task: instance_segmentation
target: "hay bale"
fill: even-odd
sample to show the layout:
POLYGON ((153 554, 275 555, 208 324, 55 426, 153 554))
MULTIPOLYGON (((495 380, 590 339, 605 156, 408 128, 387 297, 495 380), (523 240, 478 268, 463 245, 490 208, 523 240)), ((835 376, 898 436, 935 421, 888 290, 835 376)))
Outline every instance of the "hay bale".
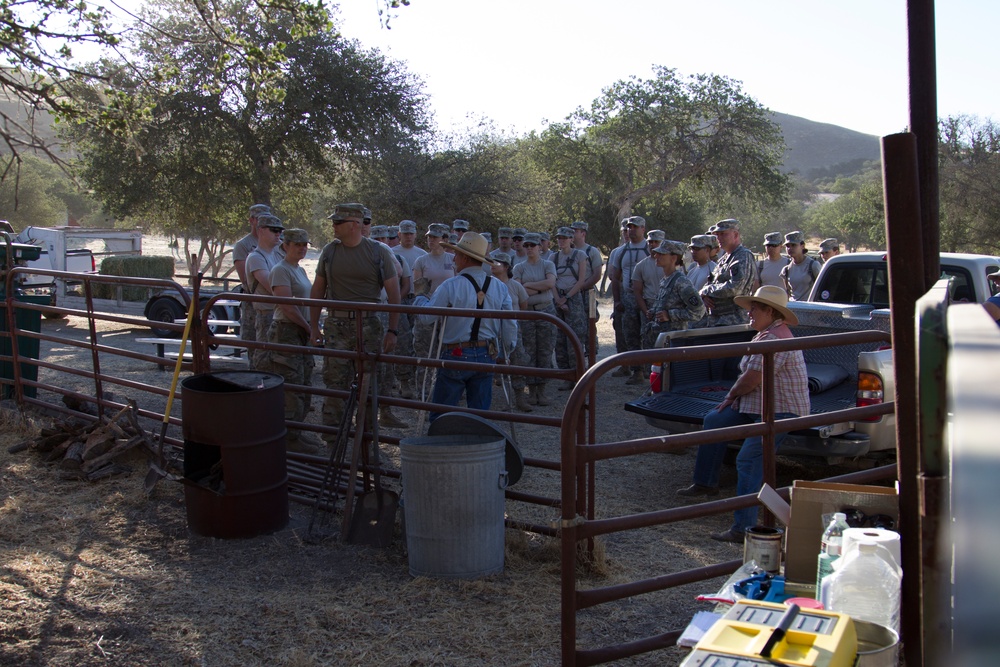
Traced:
MULTIPOLYGON (((174 275, 174 261, 172 257, 166 256, 111 256, 102 260, 99 272, 102 275, 171 279, 174 275)), ((144 287, 122 287, 122 299, 128 301, 146 301, 149 297, 149 289, 144 287)), ((94 284, 93 289, 95 298, 117 299, 118 286, 111 284, 94 284)))

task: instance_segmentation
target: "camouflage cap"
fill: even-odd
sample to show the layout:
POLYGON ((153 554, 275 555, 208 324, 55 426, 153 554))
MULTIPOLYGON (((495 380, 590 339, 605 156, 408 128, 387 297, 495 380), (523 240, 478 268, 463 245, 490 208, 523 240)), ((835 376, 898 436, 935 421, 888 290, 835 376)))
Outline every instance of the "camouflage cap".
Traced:
POLYGON ((683 242, 671 240, 664 240, 655 248, 651 249, 651 251, 659 254, 672 254, 680 256, 685 255, 686 247, 683 242))
POLYGON ((575 221, 569 226, 575 230, 579 230, 588 231, 589 227, 588 223, 584 221, 575 221))
POLYGON ((525 228, 514 228, 512 231, 512 238, 519 237, 523 238, 529 231, 525 228))
POLYGON ((400 233, 416 233, 417 229, 417 226, 415 222, 411 220, 404 220, 399 223, 398 227, 400 233))
POLYGON ((714 224, 710 226, 706 232, 706 234, 712 235, 718 231, 718 225, 714 224))
POLYGON ((308 232, 306 230, 298 228, 292 228, 286 229, 282 232, 282 243, 304 243, 308 244, 309 242, 308 232))
POLYGON ((513 229, 509 227, 500 227, 498 230, 498 238, 511 238, 513 235, 513 229))
POLYGON ((541 241, 540 235, 535 232, 529 232, 524 234, 523 244, 532 244, 539 245, 541 241))
POLYGON ((711 248, 722 248, 718 239, 715 235, 706 235, 706 240, 711 248))
POLYGON ((500 262, 505 264, 509 266, 512 265, 512 258, 509 252, 497 249, 490 253, 489 257, 496 262, 500 262))
POLYGON ((271 213, 271 206, 264 204, 255 204, 249 207, 249 217, 256 218, 261 214, 267 213, 271 213))
POLYGON ((388 235, 387 233, 388 238, 393 239, 398 238, 399 234, 399 227, 395 225, 387 226, 388 235))
POLYGON ((489 232, 481 232, 479 233, 487 242, 487 243, 491 244, 493 243, 492 238, 492 234, 489 232))
POLYGON ((443 238, 450 234, 450 228, 446 225, 442 223, 431 223, 429 226, 425 236, 431 236, 443 238))
POLYGON ((575 236, 574 229, 570 227, 562 226, 557 229, 556 233, 556 237, 572 238, 575 236))
POLYGON ((835 238, 827 238, 822 241, 820 245, 820 251, 835 251, 839 250, 840 246, 839 240, 835 238))
POLYGON ((640 228, 645 228, 646 224, 645 218, 638 216, 632 216, 625 219, 624 224, 627 226, 632 226, 640 228))
POLYGON ((740 224, 738 220, 734 219, 726 219, 716 223, 714 226, 714 233, 734 230, 739 232, 740 228, 740 224))
POLYGON ((455 219, 452 223, 451 228, 456 231, 460 230, 464 231, 468 231, 470 228, 468 221, 461 219, 455 219))
POLYGON ((339 221, 350 220, 363 221, 366 209, 363 205, 356 203, 348 203, 346 204, 340 204, 336 205, 333 213, 327 218, 334 222, 339 221))
POLYGON ((448 234, 448 242, 452 245, 457 244, 459 240, 458 234, 453 232, 452 232, 448 234))
POLYGON ((646 235, 647 241, 657 241, 661 242, 665 240, 665 232, 662 230, 650 230, 646 235))
POLYGON ((782 244, 782 234, 779 232, 771 232, 765 234, 764 240, 763 244, 766 246, 770 245, 777 246, 782 244))
POLYGON ((548 241, 552 240, 551 239, 550 233, 546 231, 542 231, 538 233, 541 240, 548 241))
POLYGON ((802 231, 794 231, 784 235, 786 236, 784 237, 785 245, 796 244, 805 244, 802 231))
POLYGON ((370 209, 366 207, 363 206, 363 220, 371 220, 372 218, 372 213, 370 209))
POLYGON ((691 237, 689 248, 693 249, 700 248, 712 247, 712 245, 708 235, 696 235, 691 237))
POLYGON ((257 219, 258 223, 258 227, 284 229, 284 226, 281 220, 272 214, 268 213, 266 214, 260 214, 257 219))
POLYGON ((387 226, 383 225, 373 225, 370 233, 370 237, 374 239, 383 239, 388 238, 388 230, 387 226))

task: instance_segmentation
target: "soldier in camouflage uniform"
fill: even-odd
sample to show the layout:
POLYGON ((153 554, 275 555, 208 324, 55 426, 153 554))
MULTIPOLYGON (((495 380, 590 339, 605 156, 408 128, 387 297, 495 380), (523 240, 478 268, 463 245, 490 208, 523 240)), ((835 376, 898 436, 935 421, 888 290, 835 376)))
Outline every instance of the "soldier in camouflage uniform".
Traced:
POLYGON ((748 313, 736 305, 734 299, 739 296, 747 296, 752 294, 754 284, 758 279, 755 259, 752 252, 741 244, 740 225, 736 219, 726 219, 713 226, 715 235, 719 242, 721 249, 725 252, 700 293, 709 315, 703 322, 708 326, 722 326, 748 323, 748 313))
MULTIPOLYGON (((524 234, 522 247, 527 254, 523 262, 513 264, 513 278, 521 283, 528 295, 528 305, 529 309, 555 315, 552 291, 555 284, 555 268, 552 262, 540 258, 540 236, 533 232, 524 234)), ((525 320, 520 323, 523 344, 529 359, 529 365, 544 369, 552 368, 555 327, 550 323, 538 320, 525 320)), ((552 403, 545 393, 545 379, 531 376, 527 381, 529 393, 528 402, 533 405, 547 406, 552 403)), ((516 258, 512 257, 512 261, 516 262, 516 258)))
MULTIPOLYGON (((588 276, 588 257, 582 250, 575 249, 571 246, 575 233, 571 227, 559 227, 556 233, 558 250, 554 251, 550 258, 556 269, 556 281, 554 303, 557 315, 569 325, 581 342, 585 346, 589 330, 584 292, 588 276)), ((577 364, 568 337, 557 334, 555 349, 557 367, 563 369, 575 369, 577 364)), ((567 380, 560 384, 559 390, 569 390, 573 388, 574 382, 567 380)))
MULTIPOLYGON (((258 228, 258 217, 263 214, 271 214, 271 207, 265 204, 253 204, 249 210, 249 218, 250 232, 234 244, 232 257, 234 266, 240 279, 242 292, 247 295, 251 292, 245 269, 246 260, 257 246, 258 228)), ((245 302, 240 305, 240 339, 248 341, 256 340, 255 310, 251 303, 245 302)))
MULTIPOLYGON (((258 219, 258 245, 247 257, 245 269, 251 294, 271 295, 269 272, 283 259, 280 250, 280 235, 284 229, 282 222, 272 214, 259 214, 258 219)), ((254 319, 255 332, 253 340, 266 342, 274 310, 274 304, 255 302, 251 304, 255 312, 254 319)), ((252 349, 249 354, 249 368, 254 369, 261 368, 266 362, 267 351, 263 349, 252 349)))
MULTIPOLYGON (((641 320, 638 306, 633 289, 633 280, 634 272, 640 261, 649 255, 648 245, 645 236, 646 220, 640 216, 632 216, 624 220, 627 236, 627 242, 616 256, 614 264, 608 270, 618 280, 620 295, 620 318, 622 335, 626 351, 641 350, 641 320)), ((643 384, 643 369, 634 366, 628 368, 630 377, 627 382, 631 384, 643 384)))
MULTIPOLYGON (((299 263, 304 258, 309 246, 308 233, 302 229, 285 229, 282 235, 282 247, 285 253, 284 259, 271 270, 269 277, 272 295, 282 297, 308 298, 312 286, 305 271, 299 263)), ((275 307, 267 338, 268 343, 309 347, 310 327, 307 308, 288 304, 280 304, 275 307)), ((281 375, 288 384, 310 386, 315 363, 312 354, 271 349, 267 351, 265 366, 259 369, 281 375)), ((291 390, 285 385, 285 421, 304 422, 311 406, 311 394, 291 390)), ((312 432, 289 429, 286 441, 287 450, 316 454, 324 442, 312 432)))
POLYGON ((687 329, 690 322, 698 322, 705 314, 705 307, 701 297, 683 271, 683 258, 686 248, 682 241, 664 240, 652 252, 652 257, 665 276, 660 280, 656 297, 651 309, 652 315, 643 332, 645 349, 653 348, 660 333, 687 329))
MULTIPOLYGON (((508 288, 512 303, 512 311, 528 310, 528 295, 520 283, 512 279, 512 272, 513 262, 512 253, 497 249, 491 252, 489 256, 495 263, 490 267, 492 276, 505 284, 508 288)), ((519 325, 515 341, 501 340, 501 353, 498 361, 509 361, 509 365, 522 366, 529 365, 528 357, 523 345, 521 328, 519 325)), ((510 384, 513 395, 507 398, 518 409, 524 412, 533 412, 524 392, 527 383, 525 375, 510 375, 510 384)))
MULTIPOLYGON (((361 204, 339 204, 329 218, 334 224, 335 240, 325 246, 320 256, 314 281, 310 294, 311 298, 350 302, 379 303, 381 290, 385 289, 388 304, 400 303, 399 283, 392 254, 387 246, 364 237, 362 232, 365 209, 361 204)), ((374 313, 359 312, 343 306, 327 308, 327 316, 321 331, 319 323, 322 307, 310 308, 310 336, 314 345, 325 345, 328 349, 357 350, 357 318, 362 317, 363 344, 366 351, 392 353, 396 345, 399 312, 388 313, 388 326, 383 333, 383 325, 374 313)), ((324 356, 323 378, 329 389, 347 390, 355 377, 357 371, 352 360, 324 356)), ((343 398, 325 397, 323 408, 323 424, 339 426, 343 413, 343 398)))

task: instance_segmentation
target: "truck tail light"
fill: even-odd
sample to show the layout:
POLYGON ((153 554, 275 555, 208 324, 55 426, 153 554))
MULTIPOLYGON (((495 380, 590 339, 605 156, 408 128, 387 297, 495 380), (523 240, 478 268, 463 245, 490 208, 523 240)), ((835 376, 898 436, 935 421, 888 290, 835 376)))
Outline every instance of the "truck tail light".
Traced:
MULTIPOLYGON (((862 371, 858 374, 856 398, 856 407, 863 407, 873 405, 881 405, 884 401, 884 388, 882 380, 877 374, 862 371)), ((858 421, 875 422, 879 421, 881 417, 877 416, 858 420, 858 421)))
POLYGON ((659 393, 662 389, 662 366, 658 364, 654 364, 651 366, 649 379, 650 383, 650 389, 652 393, 659 393))

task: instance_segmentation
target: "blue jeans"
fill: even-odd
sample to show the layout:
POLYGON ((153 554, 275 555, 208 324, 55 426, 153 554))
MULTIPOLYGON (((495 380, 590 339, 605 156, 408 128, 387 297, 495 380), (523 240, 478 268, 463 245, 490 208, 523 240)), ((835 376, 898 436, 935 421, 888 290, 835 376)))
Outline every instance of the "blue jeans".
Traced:
MULTIPOLYGON (((763 484, 763 448, 761 435, 745 439, 736 459, 736 466, 738 474, 737 495, 744 495, 758 492, 763 484)), ((694 471, 694 483, 713 488, 718 487, 720 473, 728 442, 701 445, 698 450, 694 471)), ((730 405, 720 412, 713 410, 705 416, 704 423, 705 430, 757 423, 761 421, 760 415, 739 412, 730 405)), ((758 510, 754 507, 737 510, 734 514, 734 523, 730 530, 742 533, 749 527, 756 525, 758 510)), ((784 419, 798 416, 791 413, 775 413, 775 419, 784 419)), ((778 433, 775 438, 776 448, 780 446, 787 433, 778 433)))
MULTIPOLYGON (((492 400, 493 374, 491 370, 481 371, 438 369, 437 376, 431 400, 435 403, 458 406, 465 391, 467 407, 471 408, 489 410, 492 400)), ((458 348, 448 345, 441 353, 441 359, 445 360, 494 364, 495 360, 490 357, 489 349, 485 347, 469 348, 458 348), (461 351, 460 355, 453 354, 456 349, 461 351)), ((431 413, 429 420, 434 421, 441 413, 431 413)))

